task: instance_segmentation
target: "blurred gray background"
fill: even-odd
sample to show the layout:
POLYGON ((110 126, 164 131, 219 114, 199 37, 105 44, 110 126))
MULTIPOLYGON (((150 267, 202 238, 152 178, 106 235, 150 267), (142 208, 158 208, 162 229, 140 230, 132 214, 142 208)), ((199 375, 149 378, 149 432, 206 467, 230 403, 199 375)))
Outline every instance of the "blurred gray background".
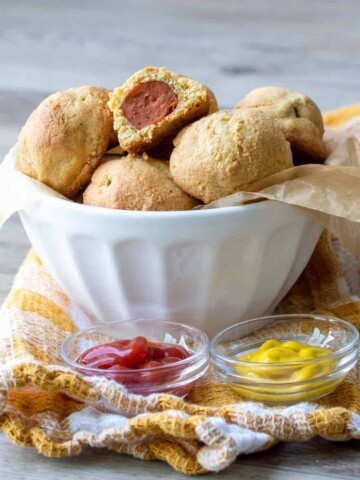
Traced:
MULTIPOLYGON (((84 84, 102 85, 110 88, 120 84, 135 71, 149 65, 163 66, 188 75, 206 83, 214 90, 222 107, 231 107, 250 90, 257 86, 272 85, 284 86, 308 93, 324 111, 360 101, 360 0, 46 0, 0 0, 0 160, 16 140, 19 129, 35 106, 46 96, 54 91, 84 84)), ((241 478, 264 480, 283 479, 304 480, 354 479, 360 477, 359 447, 357 442, 331 443, 318 439, 310 442, 283 444, 260 454, 241 457, 220 477, 229 480, 241 478)), ((143 479, 185 478, 160 462, 143 462, 105 451, 88 451, 79 458, 55 460, 41 457, 32 450, 19 449, 0 434, 0 480, 25 478, 29 480, 48 479, 76 480, 80 477, 105 480, 117 478, 129 480, 139 477, 143 479)), ((15 215, 0 232, 0 304, 5 298, 17 269, 29 246, 19 220, 15 215)), ((214 479, 215 475, 205 475, 203 479, 214 479)))

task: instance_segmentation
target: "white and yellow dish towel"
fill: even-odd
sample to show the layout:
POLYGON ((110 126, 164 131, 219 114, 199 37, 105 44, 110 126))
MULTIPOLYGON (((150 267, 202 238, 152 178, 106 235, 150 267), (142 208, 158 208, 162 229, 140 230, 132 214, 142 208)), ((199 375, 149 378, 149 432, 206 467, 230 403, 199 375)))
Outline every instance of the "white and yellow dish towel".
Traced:
MULTIPOLYGON (((186 474, 199 474, 209 471, 219 471, 230 465, 239 454, 246 454, 269 448, 279 441, 305 440, 318 436, 335 441, 360 437, 360 366, 350 373, 344 383, 333 393, 316 403, 304 403, 285 408, 274 408, 244 401, 226 385, 214 378, 211 372, 193 390, 185 400, 166 394, 155 394, 148 397, 141 397, 130 394, 120 385, 105 379, 85 377, 61 365, 60 347, 64 339, 79 328, 77 309, 48 274, 35 253, 31 251, 17 274, 13 287, 0 312, 0 428, 11 441, 23 446, 34 447, 42 454, 53 457, 77 455, 88 446, 130 454, 144 460, 165 460, 175 469, 186 474)), ((282 313, 316 312, 340 317, 360 328, 360 306, 358 269, 352 256, 324 233, 306 269, 279 307, 282 313)), ((360 111, 353 108, 351 116, 346 109, 325 118, 335 126, 341 123, 340 116, 347 120, 360 111)))

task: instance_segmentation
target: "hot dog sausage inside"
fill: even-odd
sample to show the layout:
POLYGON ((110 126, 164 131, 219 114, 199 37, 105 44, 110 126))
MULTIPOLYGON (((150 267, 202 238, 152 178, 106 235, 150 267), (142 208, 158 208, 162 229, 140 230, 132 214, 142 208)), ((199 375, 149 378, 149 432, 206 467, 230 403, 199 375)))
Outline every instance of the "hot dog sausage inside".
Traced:
POLYGON ((121 107, 127 120, 137 129, 141 129, 145 127, 159 122, 171 113, 176 107, 178 103, 178 99, 177 95, 166 82, 160 81, 150 81, 141 83, 133 88, 128 94, 121 107))

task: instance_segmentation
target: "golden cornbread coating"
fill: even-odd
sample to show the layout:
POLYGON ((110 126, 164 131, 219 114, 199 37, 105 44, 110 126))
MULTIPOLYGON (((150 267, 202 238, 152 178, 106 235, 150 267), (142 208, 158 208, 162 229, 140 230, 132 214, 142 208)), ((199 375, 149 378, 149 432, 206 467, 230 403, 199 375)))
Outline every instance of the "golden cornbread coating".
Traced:
POLYGON ((125 157, 117 156, 111 156, 111 160, 101 164, 93 174, 90 185, 85 190, 83 196, 84 204, 114 209, 155 211, 188 210, 196 206, 199 202, 181 190, 170 177, 168 162, 148 157, 145 153, 141 156, 129 154, 125 157))
MULTIPOLYGON (((203 87, 208 91, 210 101, 209 104, 209 108, 207 114, 208 115, 209 115, 219 110, 218 105, 217 99, 214 93, 210 88, 209 86, 203 83, 202 82, 203 87)), ((181 77, 190 78, 183 74, 176 74, 178 77, 179 78, 181 77)))
POLYGON ((207 87, 196 81, 169 71, 164 68, 148 67, 134 74, 120 87, 115 89, 110 95, 109 106, 114 115, 114 126, 118 133, 119 143, 124 150, 133 153, 137 153, 151 149, 168 137, 173 136, 183 127, 192 121, 196 120, 208 114, 210 109, 215 109, 216 99, 207 87))
MULTIPOLYGON (((171 136, 166 138, 154 147, 150 149, 145 152, 151 156, 156 158, 169 161, 172 152, 174 147, 173 142, 175 137, 171 136)), ((215 95, 212 91, 208 86, 204 85, 208 91, 210 99, 209 109, 207 114, 209 115, 217 111, 218 111, 218 104, 215 95)))
POLYGON ((182 130, 174 140, 175 147, 170 158, 170 172, 177 185, 190 195, 206 203, 213 201, 247 188, 252 183, 285 169, 292 167, 292 156, 289 144, 286 140, 280 128, 272 118, 261 110, 244 108, 220 111, 201 119, 182 130))
POLYGON ((206 89, 207 89, 209 96, 210 100, 208 112, 207 114, 209 115, 218 111, 219 110, 218 105, 217 99, 214 93, 207 85, 203 84, 206 89))
POLYGON ((18 141, 18 161, 21 171, 27 175, 40 181, 67 197, 72 197, 89 182, 92 174, 95 170, 109 145, 113 140, 113 116, 107 105, 109 94, 107 89, 93 86, 83 86, 56 93, 46 98, 31 114, 20 133, 18 141))
POLYGON ((294 157, 294 163, 322 163, 326 157, 326 151, 322 139, 324 132, 324 127, 322 115, 319 109, 312 99, 301 93, 288 89, 277 87, 262 87, 252 91, 247 95, 237 104, 237 108, 248 107, 263 108, 277 120, 287 140, 290 142, 294 157))

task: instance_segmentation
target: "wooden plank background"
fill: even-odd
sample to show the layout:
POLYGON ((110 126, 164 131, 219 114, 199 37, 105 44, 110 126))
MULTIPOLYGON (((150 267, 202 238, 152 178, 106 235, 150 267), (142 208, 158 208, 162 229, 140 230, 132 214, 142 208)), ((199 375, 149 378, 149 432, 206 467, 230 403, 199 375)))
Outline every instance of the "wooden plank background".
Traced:
MULTIPOLYGON (((136 0, 0 0, 0 159, 16 140, 19 129, 35 106, 52 91, 85 84, 103 85, 110 88, 120 84, 133 72, 148 65, 162 65, 200 80, 211 86, 223 107, 231 107, 252 88, 265 85, 277 85, 297 89, 308 94, 325 110, 360 101, 360 27, 360 4, 359 0, 136 0)), ((355 442, 332 444, 319 439, 302 444, 281 444, 267 452, 239 458, 234 466, 215 477, 232 480, 239 477, 259 480, 272 479, 286 480, 290 474, 293 480, 360 478, 359 444, 355 442)), ((41 457, 34 451, 21 449, 0 435, 0 480, 25 478, 31 480, 39 478, 73 480, 82 475, 90 480, 95 478, 128 480, 140 476, 145 480, 152 478, 184 478, 159 462, 147 463, 104 451, 88 451, 79 458, 55 460, 41 457)), ((18 266, 29 246, 18 219, 14 216, 0 233, 0 302, 4 299, 18 266)), ((216 478, 210 474, 201 478, 216 478)))

